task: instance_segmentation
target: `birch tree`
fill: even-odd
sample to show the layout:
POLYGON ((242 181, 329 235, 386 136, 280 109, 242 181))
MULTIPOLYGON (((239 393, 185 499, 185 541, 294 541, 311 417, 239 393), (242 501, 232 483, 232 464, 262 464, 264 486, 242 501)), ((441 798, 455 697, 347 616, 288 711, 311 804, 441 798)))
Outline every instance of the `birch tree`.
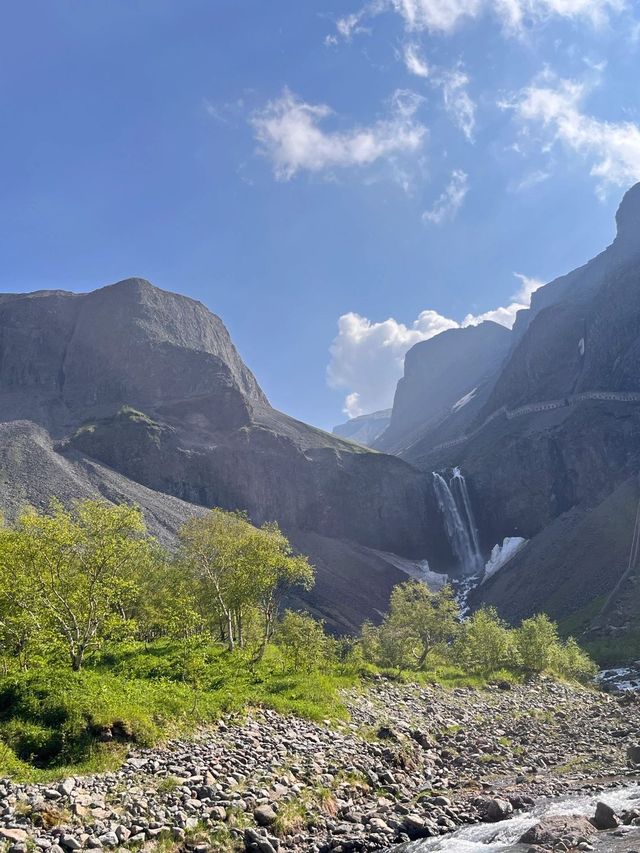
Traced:
POLYGON ((99 647, 106 637, 123 629, 131 619, 129 607, 136 597, 137 579, 149 559, 151 545, 140 510, 128 505, 115 506, 101 500, 88 500, 77 504, 69 511, 59 501, 53 501, 47 514, 28 509, 20 516, 14 531, 12 556, 9 567, 14 573, 14 606, 37 632, 48 632, 64 645, 74 672, 81 669, 87 653, 99 647))

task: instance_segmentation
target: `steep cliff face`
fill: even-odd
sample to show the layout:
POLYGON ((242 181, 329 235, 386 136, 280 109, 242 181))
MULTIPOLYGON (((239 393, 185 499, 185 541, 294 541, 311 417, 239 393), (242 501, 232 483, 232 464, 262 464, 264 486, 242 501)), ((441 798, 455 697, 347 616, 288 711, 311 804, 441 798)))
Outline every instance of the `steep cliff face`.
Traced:
POLYGON ((388 452, 402 453, 411 445, 433 432, 451 413, 462 409, 475 398, 500 367, 510 347, 510 331, 504 327, 492 322, 486 322, 476 326, 449 330, 413 346, 405 355, 404 374, 397 386, 389 427, 374 444, 376 448, 388 452))
POLYGON ((605 590, 616 588, 617 603, 610 604, 608 620, 629 611, 628 602, 636 594, 625 574, 635 515, 633 487, 640 469, 640 184, 626 194, 617 216, 618 235, 611 247, 586 266, 536 292, 532 309, 521 321, 514 346, 484 400, 461 427, 447 422, 436 436, 428 436, 404 452, 404 458, 429 471, 459 465, 466 475, 485 552, 506 536, 522 536, 531 541, 507 566, 479 589, 476 599, 495 603, 509 619, 546 609, 561 619, 586 608, 593 615, 605 590), (593 546, 594 530, 601 538, 601 546, 593 546))
POLYGON ((141 279, 132 279, 86 294, 51 292, 0 296, 0 461, 0 502, 11 515, 24 500, 43 505, 52 494, 66 499, 107 492, 105 472, 120 480, 113 496, 140 495, 166 537, 176 530, 188 507, 244 508, 256 523, 276 519, 295 540, 317 543, 320 575, 313 605, 338 628, 353 627, 379 609, 399 573, 393 563, 375 556, 376 571, 367 577, 368 548, 421 560, 446 547, 437 526, 431 527, 432 500, 423 475, 402 460, 367 450, 301 423, 272 409, 251 372, 244 366, 221 320, 196 301, 157 289, 141 279), (352 586, 350 616, 337 606, 345 585, 327 583, 327 576, 337 572, 352 586), (172 511, 159 510, 165 497, 172 511), (329 567, 325 555, 330 552, 335 563, 329 567), (21 450, 13 454, 17 434, 21 450), (376 589, 366 593, 369 581, 376 589))

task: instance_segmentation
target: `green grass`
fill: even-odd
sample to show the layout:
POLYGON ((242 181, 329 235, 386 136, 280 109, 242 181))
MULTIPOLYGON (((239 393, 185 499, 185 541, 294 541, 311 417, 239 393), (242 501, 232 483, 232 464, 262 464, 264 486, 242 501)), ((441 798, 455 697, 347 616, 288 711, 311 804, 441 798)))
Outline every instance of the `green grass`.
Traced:
POLYGON ((442 664, 423 671, 409 671, 401 673, 401 681, 406 682, 413 682, 421 684, 438 684, 446 688, 468 687, 478 689, 485 688, 498 682, 507 682, 511 684, 522 682, 522 676, 509 670, 503 669, 487 673, 480 673, 468 672, 457 666, 446 664, 442 664))
POLYGON ((600 612, 606 600, 606 596, 602 595, 593 599, 588 603, 567 617, 559 621, 558 625, 559 633, 566 638, 570 636, 578 637, 589 628, 593 620, 600 612))
POLYGON ((186 648, 178 643, 166 641, 145 646, 140 643, 123 644, 106 652, 78 674, 61 667, 18 672, 0 679, 0 775, 28 781, 46 780, 67 775, 113 769, 121 762, 128 745, 150 746, 167 738, 183 735, 216 720, 225 712, 240 712, 249 707, 262 706, 316 720, 347 718, 347 712, 338 695, 339 688, 353 685, 356 678, 334 674, 285 672, 277 649, 270 649, 262 664, 254 668, 241 653, 232 655, 214 645, 186 648))
POLYGON ((619 637, 608 637, 585 639, 581 641, 583 647, 598 664, 604 668, 624 665, 640 659, 640 629, 628 631, 619 637))

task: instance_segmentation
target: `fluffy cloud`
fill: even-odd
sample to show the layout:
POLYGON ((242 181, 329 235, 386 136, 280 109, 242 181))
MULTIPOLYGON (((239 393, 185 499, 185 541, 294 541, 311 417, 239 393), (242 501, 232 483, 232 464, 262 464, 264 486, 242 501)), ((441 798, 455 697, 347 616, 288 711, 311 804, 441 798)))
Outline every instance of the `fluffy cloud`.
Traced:
POLYGON ((550 134, 549 144, 559 143, 582 156, 591 164, 590 173, 601 179, 601 186, 608 184, 623 186, 640 179, 640 127, 632 122, 610 122, 595 118, 584 111, 583 103, 588 93, 588 86, 575 80, 558 79, 547 71, 538 81, 523 90, 503 106, 514 110, 517 117, 524 125, 539 125, 550 134))
POLYGON ((526 276, 520 273, 513 273, 521 282, 520 289, 511 297, 512 301, 507 305, 477 315, 467 314, 463 321, 461 326, 477 325, 485 321, 493 321, 509 328, 513 326, 518 311, 528 308, 531 302, 531 295, 545 283, 540 280, 526 276))
POLYGON ((448 329, 477 324, 486 320, 492 320, 510 328, 513 324, 517 310, 528 307, 533 292, 543 284, 538 280, 516 273, 522 284, 509 305, 480 315, 467 315, 461 323, 430 310, 422 311, 416 320, 408 326, 392 318, 379 322, 372 322, 367 318, 353 312, 341 316, 338 321, 338 333, 330 347, 330 362, 326 372, 330 387, 347 391, 344 404, 344 412, 351 417, 389 407, 392 403, 396 385, 403 372, 404 355, 415 343, 428 339, 448 329))
POLYGON ((401 16, 407 29, 413 32, 422 31, 450 33, 467 20, 475 19, 485 14, 493 14, 500 22, 504 30, 509 33, 517 33, 527 23, 543 22, 553 16, 569 19, 583 19, 599 27, 613 15, 621 12, 628 4, 623 0, 373 0, 353 15, 346 16, 337 23, 338 33, 346 29, 350 37, 356 25, 349 26, 350 19, 355 18, 358 25, 364 18, 377 15, 384 11, 392 10, 401 16))
POLYGON ((446 221, 454 218, 458 210, 461 206, 468 191, 468 177, 466 173, 461 170, 454 170, 451 175, 450 181, 445 189, 435 202, 432 208, 423 213, 423 220, 438 225, 446 221))
POLYGON ((331 108, 323 104, 309 104, 286 89, 280 98, 269 103, 264 110, 253 115, 251 122, 262 152, 271 160, 276 177, 280 180, 290 180, 300 171, 321 172, 340 167, 355 167, 369 165, 379 160, 417 151, 421 146, 427 130, 415 117, 421 99, 415 93, 399 90, 393 96, 389 116, 370 125, 354 127, 347 130, 327 130, 321 125, 334 114, 331 108))
POLYGON ((403 358, 408 349, 416 343, 431 337, 446 329, 458 327, 458 323, 442 316, 434 311, 423 311, 409 327, 392 318, 376 323, 354 312, 342 315, 338 321, 338 333, 330 348, 330 361, 327 371, 328 381, 331 387, 339 389, 351 389, 345 399, 344 411, 350 417, 388 407, 392 402, 395 386, 403 371, 403 358))

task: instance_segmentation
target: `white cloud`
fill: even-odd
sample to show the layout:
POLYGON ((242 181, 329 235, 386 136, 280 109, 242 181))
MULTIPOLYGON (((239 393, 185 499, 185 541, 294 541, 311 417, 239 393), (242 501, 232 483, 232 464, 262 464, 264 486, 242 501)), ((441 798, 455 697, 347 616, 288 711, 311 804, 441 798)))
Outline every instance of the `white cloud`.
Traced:
POLYGON ((473 141, 476 105, 469 95, 466 88, 469 82, 468 75, 459 69, 455 69, 447 71, 443 71, 438 75, 437 80, 442 88, 444 102, 446 111, 450 114, 454 122, 465 135, 469 141, 473 141))
POLYGON ((413 44, 407 44, 404 50, 404 59, 407 70, 412 74, 419 77, 425 78, 429 77, 430 70, 428 65, 421 55, 418 47, 413 44))
POLYGON ((326 372, 330 387, 347 390, 343 411, 350 417, 390 407, 392 403, 397 381, 402 376, 404 356, 413 345, 436 335, 445 330, 477 324, 486 320, 492 320, 511 328, 517 311, 529 306, 532 293, 542 285, 542 281, 514 272, 521 284, 510 305, 479 315, 468 314, 461 323, 431 310, 425 310, 408 326, 392 318, 379 322, 372 322, 367 318, 353 312, 342 315, 338 321, 338 333, 330 347, 330 362, 326 372))
POLYGON ((408 29, 413 30, 423 30, 449 32, 455 28, 461 19, 467 17, 474 18, 481 12, 484 5, 484 0, 391 0, 392 6, 402 17, 408 29))
POLYGON ((523 177, 517 182, 510 184, 509 190, 519 192, 524 191, 545 181, 551 177, 551 172, 547 170, 538 169, 530 172, 523 177))
POLYGON ((468 176, 463 170, 453 170, 449 183, 443 192, 435 202, 432 208, 423 213, 423 220, 438 225, 448 220, 453 219, 461 206, 468 191, 468 176))
POLYGON ((485 321, 493 321, 509 328, 513 326, 518 311, 528 308, 530 304, 532 294, 539 288, 543 286, 544 282, 540 280, 526 276, 520 273, 513 273, 521 282, 521 287, 511 296, 512 301, 507 305, 477 315, 467 314, 462 322, 461 326, 477 325, 485 321))
POLYGON ((506 33, 518 33, 526 24, 543 22, 552 17, 574 20, 584 20, 596 27, 602 26, 614 15, 626 9, 628 0, 373 0, 355 13, 344 17, 337 25, 338 32, 348 39, 359 28, 362 20, 390 10, 400 15, 407 29, 412 32, 424 31, 449 34, 466 21, 476 19, 485 14, 490 14, 497 18, 506 33))
POLYGON ((404 49, 404 60, 406 68, 411 74, 423 78, 429 78, 434 87, 441 89, 445 108, 455 123, 462 131, 469 141, 473 141, 475 125, 476 105, 466 89, 470 81, 468 75, 459 67, 452 69, 430 68, 421 55, 418 47, 412 43, 408 43, 404 49))
POLYGON ((558 142, 590 162, 590 174, 601 179, 600 189, 609 184, 623 186, 640 179, 640 127, 632 122, 611 122, 598 119, 585 113, 583 103, 589 91, 586 85, 575 80, 559 79, 546 72, 534 84, 524 89, 503 106, 512 109, 525 128, 531 124, 538 125, 549 132, 548 146, 558 142))
POLYGON ((427 339, 446 329, 459 326, 456 322, 440 315, 434 311, 423 311, 409 327, 391 318, 381 322, 372 322, 365 317, 353 312, 342 315, 338 321, 338 333, 330 348, 331 359, 327 371, 329 385, 334 388, 350 390, 345 399, 345 412, 350 417, 388 407, 392 401, 396 383, 403 371, 403 361, 406 351, 417 342, 427 339))
POLYGON ((420 148, 427 130, 415 117, 421 98, 413 92, 399 90, 393 95, 389 116, 368 126, 359 126, 344 130, 325 130, 321 125, 334 114, 331 108, 323 104, 310 104, 300 99, 289 90, 285 90, 280 98, 269 103, 264 110, 253 115, 251 122, 262 151, 272 162, 276 177, 280 180, 290 180, 300 171, 321 172, 340 167, 353 167, 370 165, 378 160, 416 151, 420 148))

